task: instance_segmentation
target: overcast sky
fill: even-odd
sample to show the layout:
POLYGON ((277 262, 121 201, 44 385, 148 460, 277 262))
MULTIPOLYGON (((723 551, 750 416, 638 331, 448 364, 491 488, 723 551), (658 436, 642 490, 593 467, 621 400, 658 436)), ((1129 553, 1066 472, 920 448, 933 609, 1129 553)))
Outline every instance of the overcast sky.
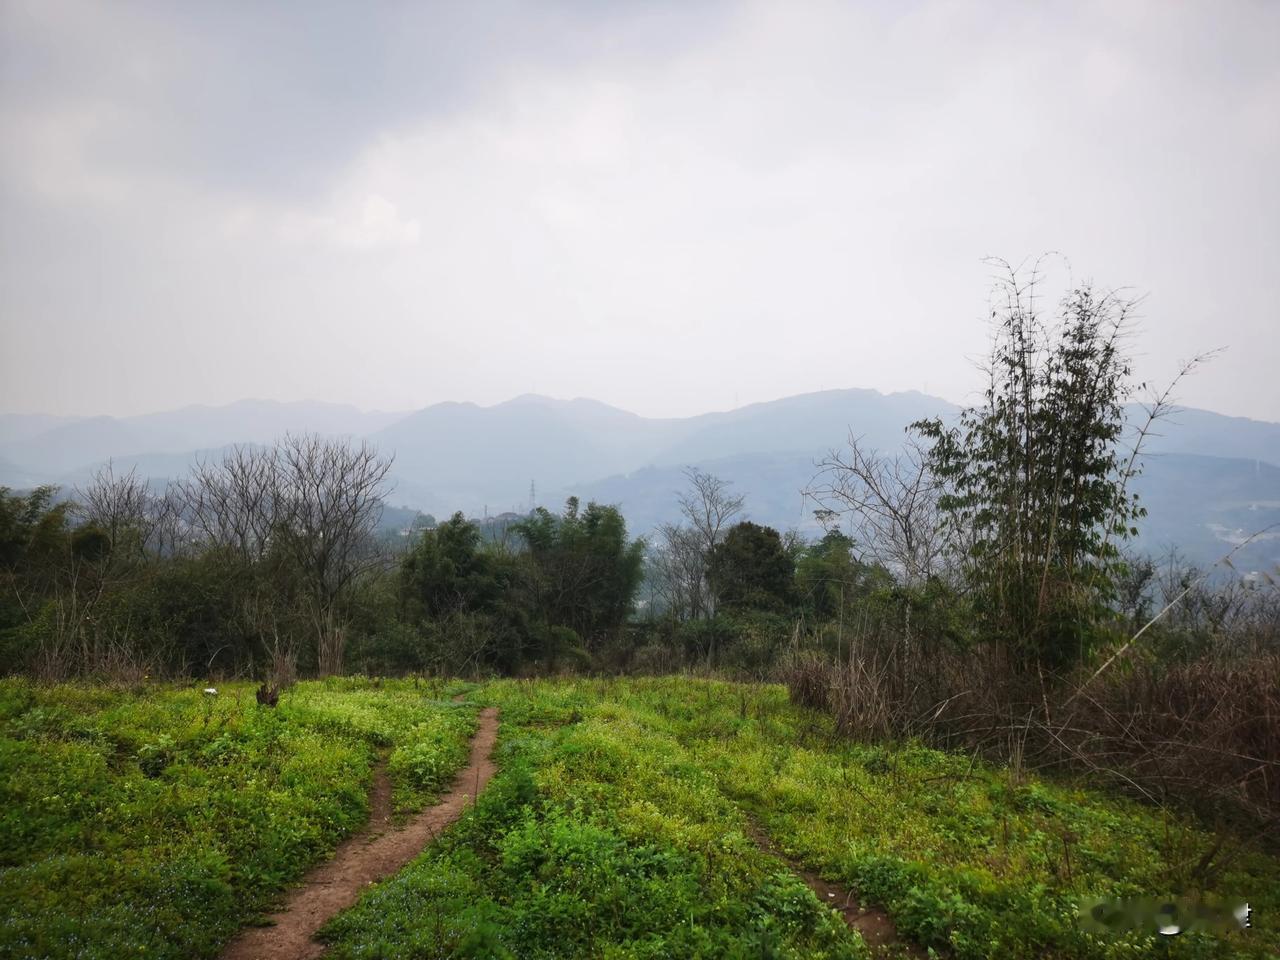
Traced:
POLYGON ((646 415, 684 415, 824 388, 920 389, 958 401, 973 399, 991 277, 983 255, 1015 259, 1062 250, 1074 277, 1145 294, 1138 375, 1167 380, 1181 359, 1208 348, 1228 349, 1180 391, 1186 404, 1280 420, 1280 2, 918 3, 430 3, 0 2, 0 411, 127 414, 249 397, 345 401, 367 409, 410 409, 441 400, 500 401, 524 392, 593 397, 646 415))

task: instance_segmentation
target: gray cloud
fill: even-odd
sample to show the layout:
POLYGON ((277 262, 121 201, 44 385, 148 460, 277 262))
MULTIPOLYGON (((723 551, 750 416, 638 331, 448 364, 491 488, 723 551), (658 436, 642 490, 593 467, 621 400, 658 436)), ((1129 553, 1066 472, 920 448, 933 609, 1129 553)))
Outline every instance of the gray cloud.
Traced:
POLYGON ((7 113, 92 115, 98 121, 81 146, 92 163, 107 175, 187 178, 209 189, 259 191, 289 195, 322 189, 371 140, 408 124, 444 122, 521 70, 544 62, 576 70, 601 57, 655 56, 699 38, 716 7, 675 15, 676 8, 596 8, 590 5, 391 3, 373 5, 333 2, 174 4, 156 1, 125 5, 73 2, 10 5, 1 53, 6 64, 3 98, 7 113))
POLYGON ((788 4, 6 4, 0 7, 0 324, 0 409, 122 413, 249 396, 329 398, 370 407, 411 407, 446 398, 493 402, 527 390, 596 397, 650 414, 687 413, 833 385, 927 389, 961 401, 977 385, 968 358, 984 348, 985 253, 1014 258, 1059 248, 1091 278, 1147 292, 1139 372, 1157 380, 1198 349, 1227 345, 1228 352, 1186 386, 1185 400, 1227 412, 1280 418, 1276 339, 1280 246, 1279 8, 1269 5, 1108 4, 1059 6, 930 2, 906 5, 788 4))

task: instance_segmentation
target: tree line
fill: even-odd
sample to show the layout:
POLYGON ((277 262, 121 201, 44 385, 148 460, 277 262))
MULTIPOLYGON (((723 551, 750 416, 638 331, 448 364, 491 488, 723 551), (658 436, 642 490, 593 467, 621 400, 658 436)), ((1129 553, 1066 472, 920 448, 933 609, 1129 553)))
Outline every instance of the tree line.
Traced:
POLYGON ((271 447, 233 447, 219 458, 198 463, 187 476, 157 492, 134 473, 119 476, 106 466, 84 487, 61 499, 53 486, 22 493, 0 488, 0 648, 5 667, 54 679, 73 675, 267 675, 288 681, 298 670, 323 676, 363 667, 387 670, 515 670, 528 663, 551 665, 585 655, 585 648, 625 624, 641 578, 643 542, 629 538, 616 508, 571 499, 559 516, 540 508, 514 526, 515 542, 483 543, 479 526, 459 515, 418 532, 408 549, 378 529, 391 461, 366 444, 307 435, 286 437, 271 447))
POLYGON ((5 667, 52 679, 80 676, 257 676, 287 683, 300 672, 322 676, 348 671, 457 673, 650 668, 655 666, 762 667, 775 660, 792 618, 816 621, 839 615, 857 590, 894 581, 888 568, 856 560, 854 540, 835 530, 816 543, 743 519, 744 501, 727 482, 693 467, 686 471, 688 489, 677 495, 682 521, 661 527, 650 540, 631 537, 618 507, 570 498, 558 514, 540 507, 498 529, 462 516, 412 526, 405 536, 380 530, 392 460, 365 443, 297 434, 269 446, 238 446, 194 465, 186 476, 160 487, 107 466, 66 497, 47 485, 25 493, 0 488, 0 652, 5 667))

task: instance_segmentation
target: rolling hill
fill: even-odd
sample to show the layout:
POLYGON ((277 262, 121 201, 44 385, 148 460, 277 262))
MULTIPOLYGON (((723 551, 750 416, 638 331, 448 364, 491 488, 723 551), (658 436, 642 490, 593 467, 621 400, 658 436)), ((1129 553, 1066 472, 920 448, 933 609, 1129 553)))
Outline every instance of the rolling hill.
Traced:
MULTIPOLYGON (((365 438, 394 457, 392 503, 446 516, 457 509, 474 516, 529 509, 532 482, 538 503, 555 508, 570 494, 620 504, 633 532, 643 533, 676 516, 683 467, 694 465, 722 476, 746 496, 749 515, 760 523, 814 532, 813 506, 800 494, 815 473, 815 461, 853 435, 876 449, 891 450, 903 441, 906 424, 926 416, 954 416, 956 406, 918 392, 882 394, 871 389, 826 390, 687 418, 650 419, 589 399, 560 400, 529 394, 487 408, 470 403, 439 403, 408 414, 368 413, 336 404, 245 401, 223 407, 194 407, 133 418, 0 418, 0 484, 23 488, 37 481, 81 485, 106 460, 158 480, 182 473, 191 462, 234 442, 268 442, 289 430, 365 438)), ((1241 537, 1280 519, 1280 424, 1187 409, 1163 423, 1148 444, 1152 455, 1137 487, 1150 511, 1140 546, 1156 553, 1176 544, 1194 562, 1211 563, 1241 537)), ((1242 551, 1239 560, 1255 567, 1280 563, 1280 538, 1263 538, 1242 551)))

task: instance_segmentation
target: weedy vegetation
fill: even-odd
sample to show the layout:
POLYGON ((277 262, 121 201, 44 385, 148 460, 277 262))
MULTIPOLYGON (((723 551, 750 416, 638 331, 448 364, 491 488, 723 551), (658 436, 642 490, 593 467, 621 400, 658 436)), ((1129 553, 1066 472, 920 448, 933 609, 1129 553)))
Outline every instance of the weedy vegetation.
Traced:
POLYGON ((282 890, 366 821, 372 767, 385 755, 399 811, 426 805, 464 762, 475 711, 447 700, 445 685, 335 678, 298 685, 282 695, 277 709, 258 707, 250 684, 236 683, 207 695, 199 688, 146 685, 134 692, 77 684, 46 687, 21 680, 0 680, 0 955, 10 957, 210 957, 242 925, 269 908, 282 890))
POLYGON ((751 835, 753 819, 788 856, 889 912, 904 940, 942 958, 1268 957, 1280 946, 1280 863, 1261 853, 1244 853, 1209 884, 1193 882, 1188 872, 1216 840, 1193 822, 1141 804, 907 742, 895 745, 850 742, 821 714, 794 706, 780 686, 669 678, 645 680, 500 681, 484 686, 475 696, 503 709, 502 771, 471 813, 419 860, 329 925, 326 934, 336 957, 868 957, 862 941, 777 858, 762 851, 751 835), (1090 896, 1116 898, 1167 893, 1247 897, 1255 905, 1255 927, 1225 939, 1199 934, 1164 938, 1134 933, 1112 939, 1086 933, 1075 922, 1080 900, 1090 896))

